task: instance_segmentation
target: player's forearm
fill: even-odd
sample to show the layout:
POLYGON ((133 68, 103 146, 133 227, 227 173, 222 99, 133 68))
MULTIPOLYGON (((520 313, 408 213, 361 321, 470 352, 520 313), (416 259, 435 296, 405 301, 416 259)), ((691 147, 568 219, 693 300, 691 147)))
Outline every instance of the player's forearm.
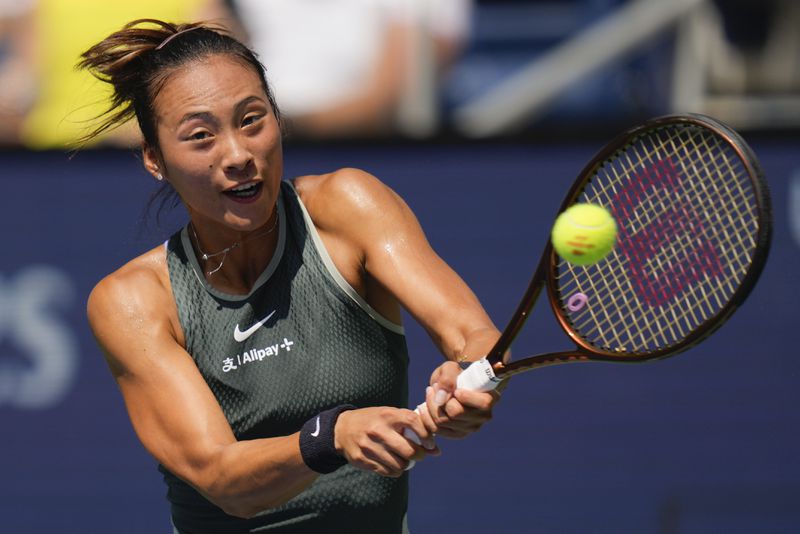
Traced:
POLYGON ((493 326, 486 326, 475 330, 468 332, 464 339, 463 346, 457 354, 456 361, 473 361, 485 356, 494 346, 501 333, 493 326))
POLYGON ((283 504, 301 492, 313 482, 318 475, 306 466, 299 451, 298 434, 284 437, 240 441, 222 447, 204 468, 195 473, 196 479, 192 483, 210 500, 229 514, 240 517, 250 517, 260 512, 283 504))
POLYGON ((441 295, 440 301, 435 308, 440 311, 420 318, 447 359, 453 361, 473 361, 487 355, 501 335, 474 294, 454 272, 445 266, 446 272, 444 287, 451 287, 450 291, 441 295))

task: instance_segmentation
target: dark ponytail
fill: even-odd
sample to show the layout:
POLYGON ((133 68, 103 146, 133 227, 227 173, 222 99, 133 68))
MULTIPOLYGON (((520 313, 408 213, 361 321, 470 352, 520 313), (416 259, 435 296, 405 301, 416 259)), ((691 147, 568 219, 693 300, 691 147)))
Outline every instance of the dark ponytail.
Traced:
POLYGON ((83 53, 77 67, 88 71, 100 80, 113 86, 113 96, 108 110, 98 118, 100 122, 94 129, 80 139, 82 143, 88 142, 107 130, 116 128, 135 116, 145 141, 151 147, 158 147, 154 101, 169 75, 184 64, 210 55, 223 54, 228 55, 251 67, 259 76, 266 95, 280 124, 280 115, 266 79, 264 67, 249 48, 228 34, 224 28, 206 23, 173 24, 155 19, 139 19, 129 23, 83 53))

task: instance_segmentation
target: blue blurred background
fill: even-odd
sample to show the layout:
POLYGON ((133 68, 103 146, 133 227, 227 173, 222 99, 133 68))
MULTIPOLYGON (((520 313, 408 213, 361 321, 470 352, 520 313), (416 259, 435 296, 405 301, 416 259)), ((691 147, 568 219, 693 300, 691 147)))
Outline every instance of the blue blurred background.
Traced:
MULTIPOLYGON (((286 145, 286 177, 324 172, 343 166, 361 167, 381 178, 409 202, 438 252, 463 276, 501 329, 524 291, 566 187, 609 136, 643 118, 670 112, 699 112, 713 115, 740 130, 759 156, 772 189, 775 227, 772 251, 762 278, 746 303, 714 337, 676 359, 636 366, 592 364, 551 367, 512 380, 491 424, 468 440, 442 443, 443 457, 421 463, 411 474, 411 532, 586 533, 784 533, 800 531, 800 351, 792 345, 800 280, 800 165, 798 161, 800 73, 800 9, 790 1, 561 1, 463 2, 446 61, 437 64, 425 17, 405 15, 409 52, 418 62, 387 109, 358 124, 308 120, 313 112, 297 111, 286 145)), ((48 76, 27 67, 57 59, 42 52, 51 37, 38 33, 49 21, 90 10, 100 27, 120 16, 132 18, 143 14, 101 12, 92 1, 1 2, 0 108, 3 112, 0 211, 0 533, 168 532, 168 508, 161 478, 131 429, 120 396, 87 327, 84 310, 86 297, 98 279, 165 238, 185 221, 179 207, 159 221, 145 208, 155 188, 134 151, 136 131, 122 132, 70 157, 80 120, 66 118, 94 101, 81 80, 66 83, 74 92, 48 103, 48 76), (40 44, 31 53, 25 40, 40 44)), ((411 400, 421 399, 429 372, 441 361, 424 331, 406 320, 411 362, 411 400)), ((564 348, 565 339, 542 304, 514 348, 518 354, 564 348)), ((189 8, 252 23, 240 31, 258 43, 246 2, 197 2, 158 16, 195 17, 189 8)), ((64 39, 88 39, 62 18, 64 39)))

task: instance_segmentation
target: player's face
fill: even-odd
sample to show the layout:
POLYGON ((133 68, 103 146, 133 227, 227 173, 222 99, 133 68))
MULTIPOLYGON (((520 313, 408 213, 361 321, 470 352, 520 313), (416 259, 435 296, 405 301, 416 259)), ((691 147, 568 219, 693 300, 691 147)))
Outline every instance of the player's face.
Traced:
POLYGON ((196 226, 216 226, 222 231, 252 231, 267 223, 276 201, 283 168, 280 128, 257 74, 252 68, 227 55, 213 55, 191 63, 169 76, 154 102, 159 150, 147 146, 144 151, 145 165, 151 173, 163 175, 180 195, 196 226))

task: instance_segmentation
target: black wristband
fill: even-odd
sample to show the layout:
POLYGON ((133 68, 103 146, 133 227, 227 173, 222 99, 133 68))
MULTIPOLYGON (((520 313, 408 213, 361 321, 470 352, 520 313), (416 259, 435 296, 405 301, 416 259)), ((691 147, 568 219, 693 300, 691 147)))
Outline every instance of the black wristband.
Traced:
POLYGON ((299 443, 301 455, 306 465, 314 471, 323 474, 331 473, 347 463, 346 459, 338 454, 335 448, 334 435, 335 424, 340 414, 345 411, 355 409, 354 405, 341 405, 322 412, 305 423, 300 432, 299 443))

